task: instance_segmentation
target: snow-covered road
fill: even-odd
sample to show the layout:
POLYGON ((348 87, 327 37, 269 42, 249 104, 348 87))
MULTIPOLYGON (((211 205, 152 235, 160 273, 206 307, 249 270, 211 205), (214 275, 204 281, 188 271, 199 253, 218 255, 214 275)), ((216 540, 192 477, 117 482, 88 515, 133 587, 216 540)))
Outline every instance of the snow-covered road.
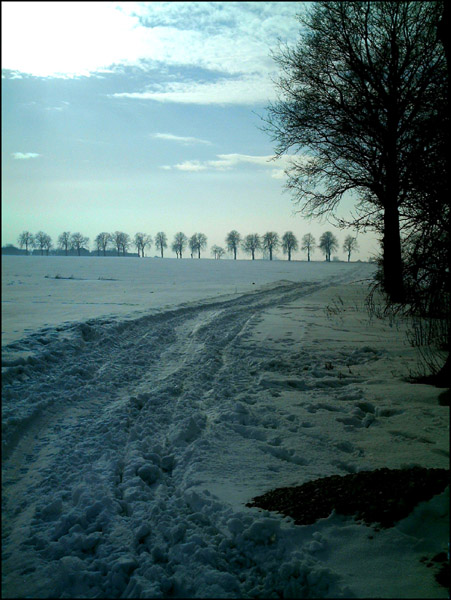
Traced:
MULTIPOLYGON (((323 347, 303 347, 299 336, 310 326, 305 307, 296 304, 313 294, 359 277, 361 266, 328 280, 305 283, 278 282, 234 298, 211 300, 129 320, 100 319, 40 331, 8 347, 3 364, 9 364, 3 383, 3 597, 278 597, 353 596, 346 582, 317 556, 323 542, 319 529, 293 527, 290 520, 244 507, 252 497, 276 486, 302 483, 310 478, 365 468, 365 448, 354 440, 374 422, 398 416, 404 410, 393 406, 386 413, 367 399, 359 384, 358 367, 379 359, 383 353, 375 347, 345 348, 329 359, 323 347), (273 311, 290 311, 290 329, 278 340, 264 336, 265 319, 273 311), (296 322, 291 318, 296 309, 305 311, 296 322)), ((440 465, 446 458, 434 454, 440 465)))

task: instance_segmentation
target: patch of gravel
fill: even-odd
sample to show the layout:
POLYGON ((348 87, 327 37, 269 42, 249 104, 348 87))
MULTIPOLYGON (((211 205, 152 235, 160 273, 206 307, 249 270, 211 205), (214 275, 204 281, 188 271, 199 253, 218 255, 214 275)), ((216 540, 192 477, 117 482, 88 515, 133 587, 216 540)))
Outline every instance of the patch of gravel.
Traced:
MULTIPOLYGON (((337 475, 311 481, 299 486, 278 488, 255 498, 245 506, 278 512, 291 517, 299 525, 309 525, 322 518, 327 518, 334 509, 338 514, 355 516, 356 520, 361 521, 378 529, 392 527, 395 523, 408 516, 416 505, 444 491, 449 484, 449 470, 417 467, 405 469, 391 469, 385 468, 341 476, 337 475)), ((450 586, 449 554, 442 552, 431 558, 424 557, 420 560, 435 571, 434 576, 439 584, 449 590, 450 586)))
POLYGON ((364 471, 343 476, 337 475, 311 481, 299 486, 277 488, 253 499, 247 506, 278 512, 293 518, 297 525, 310 525, 321 518, 327 518, 333 510, 342 515, 354 515, 357 519, 367 524, 382 528, 392 527, 395 523, 407 516, 419 502, 428 500, 445 490, 449 483, 449 470, 414 467, 406 469, 393 469, 383 468, 372 471, 364 471))

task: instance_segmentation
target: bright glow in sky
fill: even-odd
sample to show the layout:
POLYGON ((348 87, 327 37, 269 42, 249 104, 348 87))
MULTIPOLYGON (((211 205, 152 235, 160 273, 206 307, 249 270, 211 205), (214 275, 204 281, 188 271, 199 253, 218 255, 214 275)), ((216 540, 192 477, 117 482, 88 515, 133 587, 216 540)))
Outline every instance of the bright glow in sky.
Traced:
MULTIPOLYGON (((121 230, 128 233, 165 231, 170 243, 177 230, 189 236, 198 231, 206 233, 209 245, 225 245, 224 238, 234 228, 242 234, 293 231, 299 240, 309 231, 318 238, 326 229, 334 232, 342 245, 345 236, 355 232, 335 230, 330 223, 309 222, 298 215, 288 193, 284 193, 284 172, 290 157, 272 161, 274 149, 268 134, 262 131, 266 105, 277 96, 272 79, 277 77, 277 67, 270 54, 280 42, 295 43, 300 32, 296 14, 308 8, 308 3, 277 2, 2 2, 2 243, 16 243, 19 232, 44 230, 56 241, 62 231, 80 231, 92 240, 99 232, 121 230)), ((366 259, 378 249, 373 235, 359 235, 360 253, 353 258, 366 259)), ((299 251, 293 258, 305 258, 299 251)))

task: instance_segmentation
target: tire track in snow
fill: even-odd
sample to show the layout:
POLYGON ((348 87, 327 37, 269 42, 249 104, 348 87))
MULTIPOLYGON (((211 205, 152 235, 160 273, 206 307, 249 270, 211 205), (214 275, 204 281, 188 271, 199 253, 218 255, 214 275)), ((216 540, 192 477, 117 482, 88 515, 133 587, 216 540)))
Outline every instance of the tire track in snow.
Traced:
MULTIPOLYGON (((201 548, 215 553, 215 562, 231 559, 230 548, 219 548, 233 514, 211 500, 209 507, 216 520, 198 508, 206 500, 189 491, 199 458, 194 444, 234 402, 235 395, 254 394, 255 379, 252 374, 253 357, 235 346, 253 319, 265 309, 291 301, 329 285, 330 281, 310 284, 288 284, 223 301, 208 302, 116 324, 95 319, 71 329, 68 340, 49 339, 43 358, 33 358, 20 369, 10 369, 4 384, 4 422, 3 505, 4 591, 14 590, 14 595, 104 595, 109 597, 177 593, 177 566, 189 559, 180 548, 186 538, 197 541, 201 548), (153 577, 144 577, 147 568, 153 570, 153 577), (157 588, 145 588, 155 579, 157 588)), ((233 559, 248 562, 248 569, 258 569, 257 560, 238 554, 233 559)), ((193 573, 203 565, 201 558, 193 559, 192 547, 193 573)), ((239 593, 237 581, 220 584, 239 593)))

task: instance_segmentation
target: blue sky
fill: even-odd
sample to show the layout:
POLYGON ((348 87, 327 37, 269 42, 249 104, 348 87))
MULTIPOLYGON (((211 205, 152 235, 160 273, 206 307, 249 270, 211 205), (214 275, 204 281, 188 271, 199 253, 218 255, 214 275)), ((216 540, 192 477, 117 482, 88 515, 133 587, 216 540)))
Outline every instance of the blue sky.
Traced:
MULTIPOLYGON (((299 240, 309 231, 318 238, 324 230, 334 231, 341 244, 349 231, 336 230, 330 223, 311 222, 293 213, 297 208, 284 188, 284 169, 289 157, 273 162, 274 147, 268 134, 261 130, 267 104, 276 99, 277 66, 270 54, 279 42, 294 44, 300 31, 296 14, 308 8, 308 3, 286 2, 2 2, 2 243, 16 243, 19 232, 44 230, 56 241, 61 231, 81 232, 92 240, 101 231, 147 232, 165 231, 170 242, 176 232, 183 231, 189 238, 195 231, 207 234, 209 248, 214 244, 225 246, 224 237, 233 228, 242 234, 293 231, 299 240)), ((373 235, 359 235, 360 253, 354 258, 366 259, 378 249, 373 235)), ((319 250, 312 257, 322 259, 319 250)))

